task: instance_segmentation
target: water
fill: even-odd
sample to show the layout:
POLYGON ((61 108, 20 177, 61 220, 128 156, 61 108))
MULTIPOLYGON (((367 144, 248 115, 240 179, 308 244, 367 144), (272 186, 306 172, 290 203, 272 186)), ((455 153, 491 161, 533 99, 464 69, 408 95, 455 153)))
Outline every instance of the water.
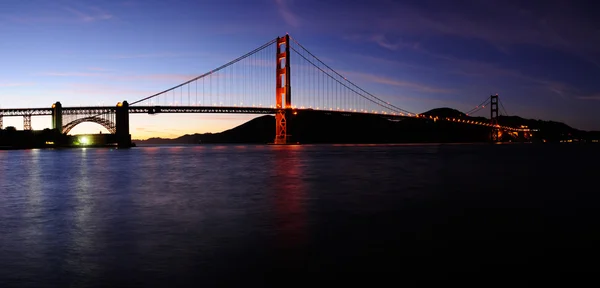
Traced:
POLYGON ((595 242, 599 155, 597 146, 573 145, 485 145, 355 145, 277 146, 220 145, 141 147, 129 150, 89 149, 0 151, 0 287, 177 287, 270 286, 283 287, 368 282, 408 284, 447 276, 472 278, 473 273, 501 273, 505 277, 531 273, 531 266, 579 256, 586 258, 585 250, 595 242))

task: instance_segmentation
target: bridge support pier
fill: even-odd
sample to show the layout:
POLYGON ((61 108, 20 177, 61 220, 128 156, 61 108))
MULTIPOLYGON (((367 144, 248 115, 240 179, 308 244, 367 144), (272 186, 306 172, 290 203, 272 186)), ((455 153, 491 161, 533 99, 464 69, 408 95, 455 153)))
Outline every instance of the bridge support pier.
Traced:
POLYGON ((52 129, 56 129, 57 130, 62 134, 63 123, 62 112, 62 106, 60 102, 57 102, 52 105, 52 129))
POLYGON ((3 129, 3 115, 0 115, 0 130, 3 129))
POLYGON ((276 115, 276 131, 274 144, 287 144, 290 136, 287 134, 287 130, 290 111, 292 107, 291 98, 290 73, 290 56, 289 35, 277 38, 276 57, 276 108, 278 109, 276 115), (281 51, 282 45, 285 45, 285 51, 281 51))
POLYGON ((29 131, 32 130, 31 121, 31 119, 32 115, 30 114, 25 114, 27 115, 23 115, 23 130, 29 131))
POLYGON ((115 132, 118 148, 131 148, 131 136, 129 130, 129 110, 128 106, 129 106, 127 101, 123 101, 118 103, 116 109, 116 134, 115 132))

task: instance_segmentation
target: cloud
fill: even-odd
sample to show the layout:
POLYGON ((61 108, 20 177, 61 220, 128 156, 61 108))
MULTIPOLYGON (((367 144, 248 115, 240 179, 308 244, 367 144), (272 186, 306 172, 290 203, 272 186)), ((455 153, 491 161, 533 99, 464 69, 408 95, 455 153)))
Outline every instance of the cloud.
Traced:
MULTIPOLYGON (((49 76, 62 77, 94 77, 105 78, 117 81, 132 81, 137 80, 160 81, 176 82, 178 83, 187 81, 193 78, 199 76, 195 74, 150 74, 128 75, 110 73, 100 72, 43 72, 35 75, 49 76)), ((97 71, 109 71, 107 70, 103 69, 97 71)), ((213 77, 219 77, 219 75, 213 75, 213 77)))
POLYGON ((364 73, 356 72, 349 72, 347 71, 340 74, 349 76, 353 78, 359 78, 371 82, 388 85, 401 87, 410 89, 416 91, 429 93, 446 94, 455 93, 456 91, 452 89, 442 88, 435 87, 426 85, 421 83, 398 80, 382 76, 364 73))
POLYGON ((114 76, 119 80, 127 81, 136 80, 162 81, 166 81, 180 83, 187 81, 193 78, 199 76, 194 74, 147 74, 145 75, 132 75, 114 76))
POLYGON ((128 1, 124 1, 120 3, 120 5, 125 6, 138 6, 139 3, 136 1, 130 0, 126 0, 128 1))
MULTIPOLYGON (((372 63, 377 63, 396 68, 414 69, 433 73, 452 74, 480 78, 480 81, 497 80, 501 78, 508 78, 520 81, 518 83, 529 86, 534 85, 539 88, 549 91, 563 98, 570 98, 576 93, 574 88, 567 84, 559 81, 553 81, 538 77, 526 74, 517 69, 511 69, 499 67, 498 64, 468 59, 464 59, 432 52, 424 47, 420 47, 418 52, 432 57, 438 59, 435 66, 401 62, 379 57, 359 55, 353 55, 353 57, 358 57, 372 63)), ((379 83, 385 82, 389 83, 391 81, 383 80, 379 83)))
POLYGON ((111 70, 103 68, 97 67, 90 67, 88 68, 87 69, 87 70, 94 71, 103 72, 107 72, 111 70))
POLYGON ((433 0, 411 1, 373 0, 367 5, 354 1, 349 1, 340 6, 324 1, 316 5, 312 21, 305 24, 319 33, 350 35, 360 34, 362 40, 372 36, 371 41, 382 47, 392 50, 397 50, 405 47, 407 43, 398 42, 390 36, 402 36, 402 40, 418 38, 418 43, 452 39, 469 41, 478 40, 494 47, 503 54, 510 54, 513 50, 527 46, 563 52, 575 56, 600 67, 600 53, 597 48, 600 44, 600 25, 592 13, 583 9, 584 5, 575 5, 569 0, 539 1, 499 0, 477 1, 467 0, 458 2, 433 0), (336 20, 332 21, 328 14, 330 10, 335 10, 336 20))
POLYGON ((76 16, 77 16, 78 20, 85 22, 92 22, 112 19, 113 17, 114 16, 98 8, 94 7, 90 7, 85 9, 85 11, 80 10, 69 7, 64 7, 65 10, 70 12, 76 16))
POLYGON ((438 9, 430 9, 427 1, 419 2, 415 5, 401 4, 392 5, 388 10, 389 14, 375 20, 379 29, 400 33, 418 35, 435 35, 459 37, 469 39, 479 39, 495 46, 500 51, 506 52, 513 45, 525 44, 561 50, 581 57, 598 65, 599 55, 596 49, 600 39, 591 35, 596 35, 600 27, 584 13, 569 1, 545 1, 541 4, 531 5, 521 1, 491 0, 470 3, 470 9, 464 9, 457 5, 443 2, 438 9), (511 15, 507 22, 506 15, 511 15))
POLYGON ((576 97, 576 99, 583 100, 593 100, 600 101, 600 94, 595 94, 597 95, 585 96, 580 96, 576 97))
POLYGON ((23 24, 44 23, 55 23, 66 22, 64 18, 59 17, 45 16, 22 16, 13 15, 5 17, 8 21, 23 24))
POLYGON ((168 52, 164 53, 143 53, 139 54, 119 55, 109 56, 109 58, 116 59, 126 59, 147 58, 162 58, 179 57, 183 56, 186 54, 171 53, 168 52))
POLYGON ((401 40, 391 41, 384 35, 382 34, 375 34, 369 39, 384 48, 395 51, 400 49, 403 48, 407 48, 418 49, 420 45, 419 44, 418 42, 410 43, 405 42, 401 40))
POLYGON ((28 11, 30 12, 23 15, 15 14, 7 15, 2 18, 12 22, 23 24, 54 23, 62 23, 89 22, 105 21, 114 18, 113 15, 97 7, 82 7, 74 8, 70 6, 64 7, 59 7, 48 5, 48 7, 35 7, 40 9, 28 11))
POLYGON ((589 100, 600 100, 600 94, 596 92, 592 93, 588 90, 565 83, 557 81, 551 81, 539 80, 537 83, 541 88, 554 93, 564 99, 589 100))
POLYGON ((291 2, 290 0, 275 0, 275 2, 281 15, 281 16, 287 24, 293 27, 299 27, 300 25, 300 21, 297 15, 293 13, 289 6, 290 6, 291 2))
POLYGON ((28 86, 32 86, 36 84, 32 82, 0 82, 0 87, 17 87, 28 86))
MULTIPOLYGON (((70 99, 84 97, 88 99, 87 101, 80 103, 75 103, 72 105, 111 105, 116 104, 119 100, 126 99, 132 101, 151 95, 156 92, 152 89, 141 89, 129 88, 129 86, 123 87, 113 84, 77 83, 70 83, 62 86, 56 89, 47 90, 46 95, 53 96, 66 97, 70 99), (98 103, 96 99, 100 99, 105 103, 98 103)), ((63 103, 64 107, 69 104, 63 103)))
POLYGON ((41 73, 37 73, 36 75, 48 76, 67 77, 92 77, 100 76, 104 76, 108 75, 104 73, 90 72, 43 72, 41 73))
POLYGON ((390 50, 395 51, 399 50, 403 48, 408 48, 416 50, 420 48, 420 42, 407 41, 399 37, 392 37, 384 33, 378 32, 379 33, 367 34, 353 34, 342 36, 342 39, 352 41, 367 42, 371 42, 376 44, 383 48, 390 50))

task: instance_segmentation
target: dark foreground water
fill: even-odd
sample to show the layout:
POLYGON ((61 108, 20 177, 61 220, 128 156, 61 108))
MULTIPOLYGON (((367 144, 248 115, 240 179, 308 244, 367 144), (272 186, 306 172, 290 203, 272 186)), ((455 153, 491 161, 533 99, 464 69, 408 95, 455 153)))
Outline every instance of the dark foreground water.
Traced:
POLYGON ((531 275, 543 267, 542 278, 584 261, 598 262, 589 249, 597 245, 598 178, 600 157, 599 146, 571 145, 487 145, 315 146, 238 146, 139 147, 129 150, 96 149, 0 151, 0 287, 240 287, 341 286, 366 282, 370 286, 411 286, 434 280, 471 280, 483 275, 482 286, 502 280, 524 277, 518 284, 536 281, 531 275))

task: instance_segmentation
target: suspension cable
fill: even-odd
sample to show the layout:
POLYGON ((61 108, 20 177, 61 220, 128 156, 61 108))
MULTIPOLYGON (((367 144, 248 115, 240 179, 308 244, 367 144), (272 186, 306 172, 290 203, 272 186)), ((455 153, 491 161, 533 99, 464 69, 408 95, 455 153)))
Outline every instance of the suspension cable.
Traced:
MULTIPOLYGON (((296 40, 292 37, 290 35, 290 37, 294 42, 295 43, 313 57, 319 62, 338 76, 342 78, 353 86, 357 88, 357 89, 378 100, 398 110, 403 111, 406 113, 412 114, 416 114, 395 106, 385 101, 366 91, 333 69, 322 61, 303 46, 296 40)), ((363 97, 366 97, 360 94, 354 90, 351 90, 363 97)), ((312 65, 316 65, 315 64, 308 60, 307 61, 311 62, 312 65)), ((349 89, 351 89, 351 88, 343 85, 349 89)), ((384 105, 378 104, 378 105, 382 106, 386 106, 384 105)), ((394 110, 390 108, 389 108, 387 109, 394 110)), ((294 49, 294 51, 299 52, 294 49)), ((324 72, 321 68, 320 70, 324 72)), ((328 74, 330 77, 332 76, 328 74)))
POLYGON ((136 101, 129 104, 130 106, 135 104, 149 99, 178 88, 199 79, 212 74, 230 66, 250 56, 276 42, 277 38, 270 41, 251 51, 225 64, 219 67, 201 75, 185 82, 173 87, 168 89, 152 95, 136 101))

